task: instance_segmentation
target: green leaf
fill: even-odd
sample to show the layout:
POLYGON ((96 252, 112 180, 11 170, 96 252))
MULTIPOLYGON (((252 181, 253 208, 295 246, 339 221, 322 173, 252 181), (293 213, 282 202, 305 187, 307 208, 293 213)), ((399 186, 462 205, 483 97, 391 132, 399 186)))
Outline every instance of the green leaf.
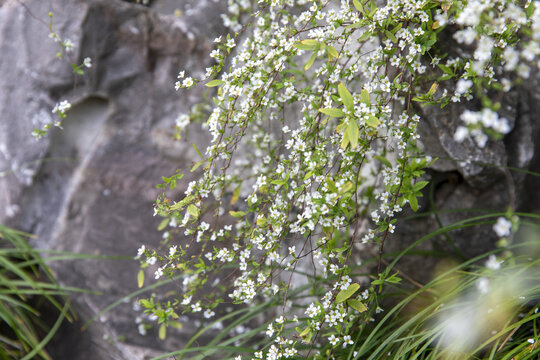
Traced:
POLYGON ((301 41, 302 44, 310 46, 314 46, 319 45, 319 42, 317 40, 313 39, 306 39, 301 41))
POLYGON ((357 41, 360 42, 362 42, 366 40, 367 38, 371 36, 371 32, 367 31, 365 31, 358 39, 357 41))
POLYGON ((347 131, 346 130, 343 134, 342 140, 340 144, 340 145, 342 149, 346 149, 350 142, 349 136, 347 131))
POLYGON ((192 216, 196 218, 197 218, 199 214, 199 210, 194 204, 190 204, 187 208, 188 213, 192 216))
POLYGON ((417 198, 414 194, 410 194, 407 198, 411 207, 411 208, 415 213, 418 209, 418 202, 417 198))
POLYGON ((366 120, 366 124, 371 127, 376 128, 377 128, 380 123, 381 123, 379 119, 372 115, 368 115, 367 119, 366 120))
POLYGON ((334 47, 329 45, 326 48, 328 52, 328 54, 337 59, 339 56, 338 52, 337 51, 334 47))
POLYGON ((229 211, 229 214, 234 217, 236 218, 240 218, 244 216, 246 213, 242 211, 229 211))
POLYGON ((223 84, 225 82, 222 80, 216 79, 214 80, 213 80, 207 83, 206 84, 207 87, 215 87, 223 84))
POLYGON ((326 182, 327 182, 328 187, 332 192, 337 193, 338 191, 337 187, 335 183, 332 179, 328 178, 327 178, 326 182))
POLYGON ((343 83, 339 82, 341 83, 338 86, 338 92, 346 108, 350 111, 354 111, 354 100, 352 96, 343 83))
POLYGON ((361 94, 361 102, 367 105, 368 106, 370 106, 370 97, 369 93, 366 89, 362 89, 361 94))
POLYGON ((164 340, 166 337, 166 326, 164 323, 160 325, 158 335, 160 340, 164 340))
POLYGON ((300 50, 304 50, 306 51, 313 50, 314 48, 314 46, 307 45, 300 43, 296 43, 292 46, 300 50))
POLYGON ((419 191, 429 184, 429 181, 420 181, 416 183, 415 183, 413 187, 413 191, 419 191))
POLYGON ((263 217, 259 217, 258 219, 257 217, 256 224, 259 226, 265 226, 267 223, 267 219, 263 217))
POLYGON ((334 108, 322 108, 318 110, 320 112, 327 115, 331 117, 343 117, 347 115, 342 111, 342 110, 334 108))
POLYGON ((360 285, 356 283, 355 283, 348 285, 348 288, 339 292, 336 297, 336 303, 341 303, 350 298, 360 287, 360 285))
POLYGON ((169 223, 169 219, 167 218, 166 218, 162 220, 159 225, 157 229, 158 231, 162 231, 167 225, 169 223))
POLYGON ((307 329, 302 330, 301 328, 297 327, 296 330, 299 334, 299 337, 303 339, 304 342, 309 343, 311 340, 313 333, 310 327, 305 328, 307 329))
POLYGON ((193 148, 194 148, 199 156, 204 160, 204 157, 200 151, 194 143, 192 143, 193 148))
POLYGON ((233 192, 232 198, 231 199, 230 204, 233 205, 238 201, 241 191, 241 184, 237 186, 233 192))
POLYGON ((356 299, 348 299, 347 302, 348 305, 359 312, 365 312, 367 309, 367 307, 360 301, 356 299))
POLYGON ((359 129, 355 119, 350 118, 347 130, 348 135, 352 148, 356 148, 358 145, 358 141, 359 129))
POLYGON ((205 160, 197 162, 196 162, 189 171, 193 172, 198 169, 201 165, 205 164, 206 161, 205 160))
POLYGON ((144 284, 144 280, 145 276, 143 269, 139 270, 137 278, 138 283, 138 287, 141 288, 142 288, 144 284))
POLYGON ((196 199, 196 196, 194 195, 189 195, 182 200, 176 203, 168 209, 172 211, 180 209, 187 205, 189 203, 196 199))
POLYGON ((531 2, 527 8, 526 7, 526 12, 527 18, 530 18, 534 12, 535 4, 534 0, 533 2, 532 0, 531 2))
POLYGON ((449 67, 442 64, 438 64, 438 67, 445 73, 449 75, 450 75, 454 76, 455 74, 454 73, 449 67))
POLYGON ((393 43, 396 43, 397 41, 397 39, 394 34, 393 35, 390 31, 386 30, 385 29, 385 34, 389 40, 390 39, 393 43))
POLYGON ((437 82, 434 82, 431 86, 427 94, 428 96, 432 96, 436 91, 439 85, 437 82))
POLYGON ((389 160, 388 160, 384 157, 379 155, 375 155, 374 158, 375 159, 382 163, 386 166, 388 167, 392 167, 392 165, 389 160))
POLYGON ((317 54, 316 52, 312 54, 312 55, 309 59, 307 63, 306 63, 304 67, 304 71, 307 71, 313 64, 316 58, 317 54))
POLYGON ((364 10, 362 4, 357 0, 353 0, 353 4, 357 11, 362 12, 360 13, 364 13, 364 10))

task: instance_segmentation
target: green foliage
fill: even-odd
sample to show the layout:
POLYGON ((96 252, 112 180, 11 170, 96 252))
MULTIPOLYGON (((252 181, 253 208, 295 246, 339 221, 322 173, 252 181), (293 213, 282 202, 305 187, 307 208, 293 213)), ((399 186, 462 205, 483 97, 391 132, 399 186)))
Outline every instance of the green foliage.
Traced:
POLYGON ((45 348, 46 344, 51 340, 64 319, 71 319, 72 315, 68 313, 68 304, 65 300, 65 295, 77 289, 61 287, 56 282, 50 270, 37 251, 33 250, 28 244, 26 239, 28 235, 0 225, 0 359, 51 359, 45 348), (47 303, 49 307, 58 309, 59 315, 53 326, 49 329, 43 321, 40 311, 45 305, 41 304, 39 308, 34 305, 39 303, 38 298, 47 303))

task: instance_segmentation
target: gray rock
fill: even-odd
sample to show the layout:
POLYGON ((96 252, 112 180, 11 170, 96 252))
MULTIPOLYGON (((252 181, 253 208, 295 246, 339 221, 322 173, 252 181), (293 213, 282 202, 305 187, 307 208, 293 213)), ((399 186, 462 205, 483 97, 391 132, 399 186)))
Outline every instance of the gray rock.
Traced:
MULTIPOLYGON (((164 175, 173 174, 179 167, 188 174, 177 190, 182 192, 193 177, 188 170, 198 156, 188 142, 174 142, 172 135, 173 122, 179 113, 188 111, 197 99, 173 90, 179 69, 199 76, 208 65, 212 39, 224 32, 219 17, 222 7, 212 2, 193 2, 189 16, 176 16, 161 9, 161 14, 150 8, 117 0, 56 0, 52 1, 25 1, 26 8, 16 1, 7 1, 0 9, 0 50, 3 55, 0 64, 0 112, 0 221, 38 236, 33 245, 42 248, 89 254, 127 256, 127 260, 92 259, 51 263, 61 284, 99 291, 102 295, 86 294, 74 297, 74 305, 81 318, 78 323, 61 331, 62 338, 52 350, 57 359, 141 359, 161 351, 181 348, 194 329, 189 326, 160 343, 155 336, 139 336, 135 319, 139 314, 132 309, 134 298, 102 316, 83 333, 79 327, 108 305, 137 289, 136 276, 139 266, 131 257, 142 243, 157 249, 162 237, 156 229, 160 219, 152 217, 152 205, 159 192, 155 187, 164 175), (74 104, 60 130, 53 130, 49 137, 36 141, 31 135, 33 129, 53 120, 52 107, 65 98, 74 104), (53 27, 62 38, 70 38, 75 50, 59 59, 55 57, 60 47, 48 38, 47 13, 53 9, 53 27), (74 76, 70 63, 81 63, 85 57, 91 57, 93 66, 82 76, 74 76)), ((207 141, 204 133, 191 131, 190 140, 202 145, 207 141)), ((150 270, 147 278, 154 279, 150 270)), ((181 10, 186 13, 187 2, 181 10)))

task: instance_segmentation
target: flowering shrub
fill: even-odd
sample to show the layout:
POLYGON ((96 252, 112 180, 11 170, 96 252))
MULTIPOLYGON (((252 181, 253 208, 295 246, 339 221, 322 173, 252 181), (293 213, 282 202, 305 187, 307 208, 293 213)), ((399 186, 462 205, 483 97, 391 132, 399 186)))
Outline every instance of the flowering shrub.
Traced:
MULTIPOLYGON (((55 56, 60 60, 65 53, 66 53, 71 63, 74 75, 84 75, 85 68, 92 68, 92 61, 90 57, 85 57, 81 64, 76 64, 70 56, 70 54, 73 50, 74 44, 70 39, 62 39, 60 35, 54 30, 53 23, 53 12, 48 12, 49 20, 48 25, 49 34, 49 38, 59 45, 60 49, 55 56)), ((72 105, 68 100, 63 100, 53 106, 52 113, 58 116, 58 119, 50 123, 44 124, 41 129, 33 129, 33 136, 37 139, 47 135, 50 129, 54 127, 62 128, 62 121, 66 118, 66 114, 69 109, 71 109, 72 105)), ((42 21, 33 15, 28 7, 23 5, 28 12, 36 19, 42 21)))
MULTIPOLYGON (((293 358, 300 355, 310 358, 329 358, 347 353, 350 359, 361 356, 353 345, 360 328, 379 310, 377 293, 382 285, 401 281, 396 275, 384 270, 381 259, 388 234, 395 232, 396 218, 406 208, 418 211, 418 198, 428 182, 421 177, 434 160, 420 151, 418 130, 420 106, 444 106, 456 102, 465 102, 467 109, 456 122, 454 140, 471 141, 481 148, 511 131, 513 124, 498 114, 501 96, 540 67, 540 2, 484 1, 389 0, 385 4, 361 0, 344 1, 261 0, 252 8, 249 1, 229 1, 230 15, 223 15, 226 23, 237 35, 216 39, 216 48, 210 55, 216 62, 200 80, 179 72, 176 90, 192 88, 202 83, 217 90, 205 124, 213 141, 190 171, 202 170, 199 179, 190 183, 183 197, 173 201, 162 195, 155 203, 155 214, 164 217, 161 228, 170 227, 166 233, 167 250, 140 249, 138 255, 143 267, 153 267, 155 280, 184 273, 181 295, 165 303, 152 298, 141 301, 147 312, 157 317, 162 330, 182 312, 201 313, 205 319, 213 319, 222 303, 255 304, 276 298, 275 315, 264 327, 267 344, 250 358, 259 359, 293 358), (377 277, 368 284, 356 275, 363 250, 376 247, 378 255, 377 277), (450 57, 440 35, 449 33, 461 48, 450 57), (292 296, 295 287, 303 286, 305 296, 292 296), (252 14, 242 27, 242 18, 248 11, 252 14), (212 291, 202 291, 211 284, 212 291)), ((180 134, 190 122, 201 117, 207 107, 179 116, 176 128, 180 134)), ((511 223, 501 216, 494 229, 499 236, 510 235, 511 223)), ((179 173, 165 179, 160 187, 174 189, 183 175, 179 173)), ((141 270, 138 281, 142 287, 145 275, 141 270)))

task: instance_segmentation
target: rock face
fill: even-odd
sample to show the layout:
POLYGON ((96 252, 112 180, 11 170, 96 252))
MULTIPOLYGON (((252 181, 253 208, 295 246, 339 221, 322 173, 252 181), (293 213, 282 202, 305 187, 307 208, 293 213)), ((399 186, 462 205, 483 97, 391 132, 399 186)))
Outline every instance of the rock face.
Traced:
MULTIPOLYGON (((426 174, 432 181, 420 202, 420 212, 439 210, 438 219, 432 215, 423 217, 417 220, 405 221, 388 243, 387 251, 402 250, 423 236, 442 227, 488 212, 505 212, 509 206, 515 211, 539 212, 538 178, 533 175, 526 175, 523 170, 539 171, 540 167, 540 94, 537 89, 540 85, 540 74, 533 74, 528 81, 504 94, 499 115, 509 120, 513 130, 500 141, 489 140, 484 148, 479 148, 471 138, 460 143, 456 142, 453 136, 460 122, 459 117, 467 109, 475 111, 475 103, 454 103, 442 109, 436 106, 415 109, 422 117, 419 130, 426 154, 439 158, 426 174)), ((431 251, 460 260, 473 257, 494 249, 498 238, 489 224, 463 228, 425 242, 418 248, 431 251)), ((434 273, 425 269, 435 269, 437 257, 413 256, 397 265, 399 269, 421 281, 428 281, 434 273)), ((449 37, 447 49, 459 49, 459 45, 449 37)))
MULTIPOLYGON (((179 113, 186 112, 198 99, 174 91, 174 82, 179 69, 197 75, 205 72, 213 39, 224 31, 219 16, 223 9, 213 2, 201 1, 186 2, 162 1, 150 8, 117 0, 33 0, 23 2, 7 1, 0 8, 0 50, 3 55, 0 64, 0 113, 0 222, 37 235, 35 247, 96 255, 135 255, 140 244, 158 247, 161 237, 156 228, 160 220, 152 217, 152 204, 158 193, 155 187, 164 175, 173 174, 178 168, 187 170, 198 155, 188 142, 175 143, 172 136, 173 123, 179 113), (31 134, 33 129, 51 121, 56 116, 50 112, 55 103, 65 99, 74 104, 63 124, 64 130, 52 130, 49 137, 36 141, 31 134), (73 51, 58 59, 55 55, 61 49, 48 35, 48 11, 53 11, 53 27, 60 37, 74 42, 73 51), (73 74, 71 63, 80 64, 85 57, 91 57, 93 66, 82 76, 73 74), (183 11, 183 16, 172 15, 176 7, 183 11)), ((63 330, 59 346, 52 350, 56 359, 142 359, 147 355, 180 348, 193 329, 186 329, 160 343, 155 336, 140 336, 135 321, 138 314, 132 308, 134 298, 104 315, 83 333, 79 326, 106 306, 137 289, 136 278, 138 263, 127 256, 127 260, 94 259, 52 263, 62 284, 100 291, 102 295, 85 294, 75 298, 75 306, 81 317, 81 322, 63 330)), ((190 131, 190 142, 204 144, 206 140, 203 134, 190 131)), ((179 191, 184 190, 187 183, 179 184, 179 191)))

